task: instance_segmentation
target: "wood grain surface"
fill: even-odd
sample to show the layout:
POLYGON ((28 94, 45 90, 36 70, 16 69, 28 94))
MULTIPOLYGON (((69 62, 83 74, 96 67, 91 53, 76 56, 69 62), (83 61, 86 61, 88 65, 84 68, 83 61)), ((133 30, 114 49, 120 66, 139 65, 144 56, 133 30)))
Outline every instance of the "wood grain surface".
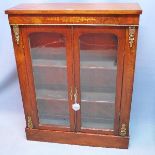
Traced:
POLYGON ((8 14, 141 14, 142 12, 141 8, 140 7, 137 3, 45 3, 41 4, 22 4, 5 11, 8 14))

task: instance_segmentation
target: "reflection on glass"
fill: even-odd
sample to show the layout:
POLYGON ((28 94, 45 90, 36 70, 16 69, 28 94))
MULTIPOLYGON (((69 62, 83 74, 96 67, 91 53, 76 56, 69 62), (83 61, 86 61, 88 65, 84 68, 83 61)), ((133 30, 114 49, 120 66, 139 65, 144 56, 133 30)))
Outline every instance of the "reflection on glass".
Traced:
POLYGON ((68 101, 67 90, 67 85, 66 58, 66 44, 64 36, 58 33, 46 32, 39 32, 37 33, 32 33, 29 37, 30 48, 31 54, 33 71, 34 77, 36 96, 37 105, 38 109, 39 121, 40 124, 58 125, 69 126, 69 115, 68 106, 67 99, 68 101))
POLYGON ((103 33, 87 33, 80 36, 79 40, 80 48, 80 71, 81 93, 81 116, 82 128, 87 128, 108 129, 113 129, 114 123, 115 101, 116 76, 117 68, 117 38, 115 35, 103 33))

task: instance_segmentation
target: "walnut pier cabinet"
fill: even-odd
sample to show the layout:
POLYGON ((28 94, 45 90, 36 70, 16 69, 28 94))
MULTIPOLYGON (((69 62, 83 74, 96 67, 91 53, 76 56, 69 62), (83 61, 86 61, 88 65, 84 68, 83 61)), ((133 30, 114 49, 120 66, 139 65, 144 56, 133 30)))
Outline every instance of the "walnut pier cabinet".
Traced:
POLYGON ((48 4, 22 4, 5 11, 8 15, 11 28, 17 67, 24 108, 26 123, 26 133, 27 139, 32 140, 62 143, 97 146, 121 148, 128 148, 129 138, 129 123, 135 61, 138 28, 139 22, 139 17, 142 12, 138 4, 128 3, 72 3, 52 3, 48 4))

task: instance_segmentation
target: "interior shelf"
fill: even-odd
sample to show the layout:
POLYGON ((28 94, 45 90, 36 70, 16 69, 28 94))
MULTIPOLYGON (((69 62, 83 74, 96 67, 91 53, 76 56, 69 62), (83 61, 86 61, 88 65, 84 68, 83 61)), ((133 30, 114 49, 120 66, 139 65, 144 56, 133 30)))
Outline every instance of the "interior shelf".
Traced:
POLYGON ((61 100, 67 100, 68 98, 66 91, 60 90, 55 90, 41 89, 36 89, 36 93, 37 99, 54 100, 52 99, 61 100))
MULTIPOLYGON (((100 61, 96 60, 92 60, 90 61, 81 61, 80 67, 83 69, 107 69, 116 70, 116 68, 117 68, 115 64, 114 64, 115 62, 111 60, 107 61, 100 61)), ((55 67, 66 68, 66 61, 64 60, 53 60, 45 59, 47 60, 43 59, 33 59, 33 63, 32 61, 34 67, 55 67)))
POLYGON ((115 51, 116 50, 110 49, 103 49, 101 50, 80 50, 80 63, 81 67, 85 68, 89 67, 90 68, 99 68, 116 69, 117 67, 116 56, 114 55, 115 51))
MULTIPOLYGON (((114 103, 115 99, 115 93, 111 93, 110 91, 110 93, 100 92, 83 92, 82 101, 80 102, 88 102, 103 103, 103 102, 114 103)), ((68 97, 66 91, 60 90, 55 90, 41 89, 37 89, 36 92, 37 99, 54 100, 68 100, 68 97)))
POLYGON ((69 127, 69 117, 64 116, 62 115, 57 117, 57 116, 52 117, 50 116, 45 116, 47 115, 43 116, 41 115, 40 114, 39 119, 40 124, 46 124, 61 125, 66 125, 64 126, 68 125, 69 127))
MULTIPOLYGON (((84 117, 82 118, 83 122, 82 120, 82 126, 80 127, 85 128, 89 128, 104 129, 104 128, 113 129, 113 125, 114 119, 97 118, 89 119, 91 118, 84 117)), ((53 117, 45 115, 43 117, 43 115, 38 118, 40 118, 39 120, 40 124, 50 124, 57 125, 55 124, 60 125, 69 125, 69 118, 65 116, 61 115, 62 116, 55 116, 53 117)))
POLYGON ((96 118, 90 119, 92 118, 83 117, 82 120, 82 126, 80 127, 85 128, 90 128, 101 129, 105 129, 103 128, 108 129, 113 129, 113 125, 114 119, 104 119, 103 117, 101 118, 96 118))
POLYGON ((113 103, 115 100, 115 93, 111 93, 99 92, 83 92, 82 95, 83 95, 82 98, 82 102, 88 101, 101 103, 105 102, 109 102, 113 103))
POLYGON ((55 125, 53 124, 60 125, 65 125, 69 124, 69 106, 67 100, 66 100, 46 99, 45 98, 41 99, 39 99, 41 98, 37 99, 37 103, 39 118, 40 124, 51 124, 55 125))
POLYGON ((33 66, 38 67, 36 66, 41 67, 62 67, 66 68, 66 61, 64 60, 53 60, 49 59, 51 60, 47 59, 33 59, 33 63, 32 61, 33 65, 33 66))
MULTIPOLYGON (((110 127, 114 118, 114 103, 112 104, 109 103, 111 102, 98 102, 86 101, 82 101, 81 107, 81 111, 82 123, 83 127, 90 128, 96 125, 96 127, 101 128, 110 127)), ((52 99, 47 99, 43 98, 45 99, 38 99, 37 102, 38 109, 40 121, 41 124, 53 124, 57 123, 59 125, 63 124, 67 124, 67 122, 69 119, 69 111, 68 102, 67 100, 63 101, 63 100, 60 101, 52 99)))
POLYGON ((114 65, 114 61, 101 61, 95 60, 97 61, 94 60, 92 61, 81 61, 80 65, 81 67, 82 68, 87 69, 85 68, 94 69, 107 69, 116 70, 117 66, 116 68, 116 65, 114 65))

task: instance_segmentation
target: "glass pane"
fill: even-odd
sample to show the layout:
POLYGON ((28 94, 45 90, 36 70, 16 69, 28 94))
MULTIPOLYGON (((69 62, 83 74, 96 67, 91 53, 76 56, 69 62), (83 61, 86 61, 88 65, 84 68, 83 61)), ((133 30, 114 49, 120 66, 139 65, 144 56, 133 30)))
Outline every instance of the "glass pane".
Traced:
POLYGON ((83 35, 79 37, 80 51, 80 71, 81 93, 81 123, 82 128, 87 128, 108 129, 113 129, 114 127, 115 100, 116 77, 117 67, 117 38, 115 35, 103 33, 88 33, 83 35))
POLYGON ((33 70, 35 86, 36 96, 37 105, 38 109, 39 121, 40 124, 57 125, 69 126, 69 112, 67 90, 67 82, 66 59, 66 45, 65 38, 62 34, 49 32, 40 32, 36 33, 32 33, 29 37, 29 41, 32 61, 33 70))

